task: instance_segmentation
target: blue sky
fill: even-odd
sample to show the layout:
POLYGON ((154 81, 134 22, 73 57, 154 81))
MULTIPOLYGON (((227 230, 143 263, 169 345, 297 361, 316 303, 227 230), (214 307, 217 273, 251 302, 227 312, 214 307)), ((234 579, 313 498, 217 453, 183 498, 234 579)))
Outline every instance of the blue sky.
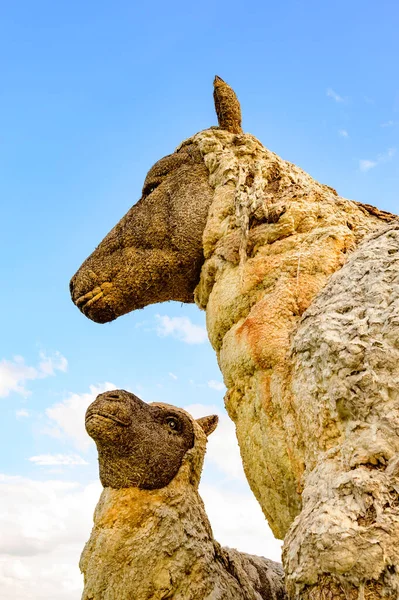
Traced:
MULTIPOLYGON (((136 391, 145 401, 160 400, 184 406, 203 405, 196 410, 223 410, 223 386, 216 359, 204 333, 204 315, 194 306, 171 303, 149 307, 104 326, 87 321, 69 301, 68 281, 85 257, 138 198, 146 172, 153 163, 195 132, 215 124, 211 83, 216 72, 234 87, 242 105, 243 127, 280 156, 298 164, 318 180, 336 188, 341 195, 399 213, 399 102, 398 53, 399 6, 396 1, 269 2, 209 2, 189 5, 185 2, 60 2, 17 2, 3 2, 0 11, 0 138, 1 256, 0 419, 3 513, 13 508, 14 522, 23 523, 27 510, 34 509, 39 529, 10 531, 0 548, 0 583, 8 598, 27 600, 46 561, 54 565, 53 574, 41 575, 40 599, 78 599, 80 581, 76 572, 70 580, 70 565, 75 566, 90 523, 90 515, 98 495, 96 457, 93 447, 84 444, 80 411, 105 382, 136 391), (76 538, 53 537, 57 502, 65 508, 63 531, 76 528, 76 538), (72 465, 56 464, 65 460, 88 463, 72 465)), ((232 430, 226 420, 211 449, 205 476, 207 510, 217 521, 230 510, 242 529, 232 532, 221 522, 215 529, 223 543, 243 543, 245 549, 274 556, 277 550, 265 528, 257 537, 252 533, 263 526, 259 513, 252 523, 252 501, 232 448, 232 430), (219 460, 224 452, 234 457, 228 465, 219 460)))

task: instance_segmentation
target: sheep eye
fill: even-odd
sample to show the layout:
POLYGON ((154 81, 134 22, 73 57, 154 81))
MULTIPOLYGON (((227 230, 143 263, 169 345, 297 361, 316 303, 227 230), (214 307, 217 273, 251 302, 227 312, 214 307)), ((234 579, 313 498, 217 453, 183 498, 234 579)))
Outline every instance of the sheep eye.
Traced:
POLYGON ((160 182, 154 182, 150 184, 147 184, 143 190, 143 195, 146 196, 150 195, 160 184, 160 182))
POLYGON ((178 426, 178 422, 176 418, 170 417, 168 418, 167 419, 167 423, 168 425, 172 430, 176 430, 178 426))

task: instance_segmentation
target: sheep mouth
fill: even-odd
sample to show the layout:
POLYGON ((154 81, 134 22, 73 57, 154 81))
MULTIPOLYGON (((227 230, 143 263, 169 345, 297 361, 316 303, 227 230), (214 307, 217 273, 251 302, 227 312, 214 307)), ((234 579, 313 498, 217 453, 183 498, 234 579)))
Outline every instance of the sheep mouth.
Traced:
POLYGON ((88 292, 84 294, 73 300, 77 307, 84 313, 93 305, 103 298, 107 296, 113 286, 112 282, 107 281, 97 286, 88 292))
POLYGON ((114 415, 108 413, 102 412, 94 412, 96 413, 91 413, 87 415, 85 420, 86 424, 91 420, 94 418, 98 417, 101 419, 109 420, 114 422, 121 426, 126 427, 130 425, 130 423, 122 420, 114 415))

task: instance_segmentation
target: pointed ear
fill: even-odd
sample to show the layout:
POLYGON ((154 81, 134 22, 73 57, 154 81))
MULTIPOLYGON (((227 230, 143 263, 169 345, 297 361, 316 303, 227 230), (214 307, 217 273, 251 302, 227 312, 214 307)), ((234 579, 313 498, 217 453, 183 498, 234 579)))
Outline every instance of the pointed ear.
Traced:
POLYGON ((203 417, 196 420, 196 421, 201 427, 205 433, 207 437, 216 429, 218 423, 219 417, 216 415, 208 415, 210 416, 203 417))
POLYGON ((240 104, 235 93, 231 87, 218 76, 216 75, 213 83, 214 87, 214 93, 213 93, 216 111, 220 128, 230 132, 238 134, 242 133, 241 122, 241 111, 240 104))

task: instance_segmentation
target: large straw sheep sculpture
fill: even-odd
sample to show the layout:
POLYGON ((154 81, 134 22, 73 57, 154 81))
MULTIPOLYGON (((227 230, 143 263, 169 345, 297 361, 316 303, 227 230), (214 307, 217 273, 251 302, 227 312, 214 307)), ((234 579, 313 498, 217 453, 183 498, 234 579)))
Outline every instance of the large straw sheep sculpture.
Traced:
POLYGON ((399 420, 398 380, 399 372, 398 291, 399 257, 398 224, 394 215, 340 197, 332 188, 318 183, 302 170, 266 149, 255 137, 241 132, 239 104, 232 90, 218 77, 215 82, 215 100, 220 126, 196 134, 149 170, 141 197, 80 268, 71 283, 72 298, 86 316, 101 324, 145 305, 166 300, 194 301, 206 312, 208 332, 228 389, 224 400, 235 425, 246 475, 276 537, 285 538, 284 562, 289 597, 304 600, 379 598, 399 598, 399 484, 397 463, 399 420))
POLYGON ((282 566, 272 561, 221 547, 214 539, 198 490, 207 437, 217 426, 217 417, 213 415, 196 421, 184 410, 165 404, 146 404, 129 392, 118 390, 99 395, 86 412, 86 429, 97 445, 99 456, 100 478, 104 488, 95 512, 94 527, 81 557, 81 566, 85 582, 83 600, 248 600, 285 600, 282 566))

